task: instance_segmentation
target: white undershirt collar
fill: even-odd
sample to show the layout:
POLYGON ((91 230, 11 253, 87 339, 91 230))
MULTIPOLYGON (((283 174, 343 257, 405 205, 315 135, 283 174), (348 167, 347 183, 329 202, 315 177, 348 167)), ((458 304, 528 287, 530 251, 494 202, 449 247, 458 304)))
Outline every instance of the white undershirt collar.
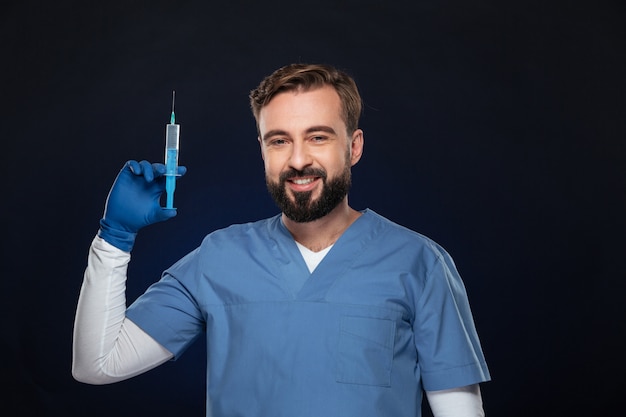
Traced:
POLYGON ((330 250, 333 245, 331 245, 317 252, 311 250, 296 241, 297 246, 301 253, 310 272, 312 273, 330 250))

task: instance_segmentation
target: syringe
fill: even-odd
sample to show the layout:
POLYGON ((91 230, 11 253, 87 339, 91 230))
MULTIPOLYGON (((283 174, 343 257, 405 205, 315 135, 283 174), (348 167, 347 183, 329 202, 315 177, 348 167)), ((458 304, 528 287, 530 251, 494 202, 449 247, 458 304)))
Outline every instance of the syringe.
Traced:
POLYGON ((173 203, 175 187, 176 187, 176 179, 178 168, 178 163, 179 141, 180 125, 175 124, 175 115, 174 111, 175 97, 175 91, 173 91, 172 104, 172 109, 170 123, 166 125, 165 163, 166 169, 166 208, 170 209, 174 208, 173 203))

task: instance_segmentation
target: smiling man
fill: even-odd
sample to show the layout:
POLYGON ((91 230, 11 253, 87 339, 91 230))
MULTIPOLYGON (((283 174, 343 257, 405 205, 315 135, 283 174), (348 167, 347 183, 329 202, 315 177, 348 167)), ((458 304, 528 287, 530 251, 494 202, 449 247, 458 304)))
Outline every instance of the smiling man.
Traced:
POLYGON ((340 235, 360 214, 348 206, 347 196, 351 183, 351 167, 359 161, 363 148, 363 133, 359 128, 349 132, 344 119, 341 100, 335 88, 323 84, 312 90, 297 89, 279 94, 260 109, 254 111, 257 115, 261 149, 265 165, 266 181, 270 193, 283 214, 283 221, 298 241, 315 252, 330 246, 340 235))
POLYGON ((249 96, 256 122, 267 187, 282 213, 267 219, 210 232, 200 246, 165 271, 164 275, 127 309, 124 292, 127 267, 136 234, 144 226, 173 217, 176 211, 159 207, 159 199, 164 190, 163 165, 129 160, 112 186, 98 233, 92 244, 75 319, 73 373, 77 380, 94 384, 113 383, 144 372, 170 359, 176 359, 199 337, 205 337, 207 349, 207 416, 312 416, 420 416, 424 391, 436 417, 484 416, 479 384, 490 378, 479 342, 464 285, 449 254, 432 240, 382 217, 370 209, 354 210, 348 203, 352 166, 359 162, 364 148, 363 131, 357 127, 362 103, 354 80, 343 72, 326 65, 291 64, 272 73, 249 96))

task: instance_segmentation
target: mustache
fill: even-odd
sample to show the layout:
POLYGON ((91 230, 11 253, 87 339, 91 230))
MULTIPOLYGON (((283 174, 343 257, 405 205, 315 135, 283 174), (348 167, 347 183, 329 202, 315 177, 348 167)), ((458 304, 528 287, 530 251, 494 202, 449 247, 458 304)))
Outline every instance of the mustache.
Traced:
POLYGON ((284 172, 279 175, 279 181, 282 183, 286 182, 289 179, 293 179, 295 178, 312 176, 321 177, 324 181, 327 176, 326 171, 318 168, 307 167, 302 170, 297 170, 292 168, 284 172))

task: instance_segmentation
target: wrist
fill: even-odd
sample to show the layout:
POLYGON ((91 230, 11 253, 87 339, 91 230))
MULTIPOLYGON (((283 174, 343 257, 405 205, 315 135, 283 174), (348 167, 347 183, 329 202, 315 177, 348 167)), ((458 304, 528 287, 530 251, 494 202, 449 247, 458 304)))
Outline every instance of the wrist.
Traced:
POLYGON ((100 219, 100 228, 97 235, 110 244, 125 252, 130 252, 133 247, 137 233, 121 230, 108 224, 105 219, 100 219))

